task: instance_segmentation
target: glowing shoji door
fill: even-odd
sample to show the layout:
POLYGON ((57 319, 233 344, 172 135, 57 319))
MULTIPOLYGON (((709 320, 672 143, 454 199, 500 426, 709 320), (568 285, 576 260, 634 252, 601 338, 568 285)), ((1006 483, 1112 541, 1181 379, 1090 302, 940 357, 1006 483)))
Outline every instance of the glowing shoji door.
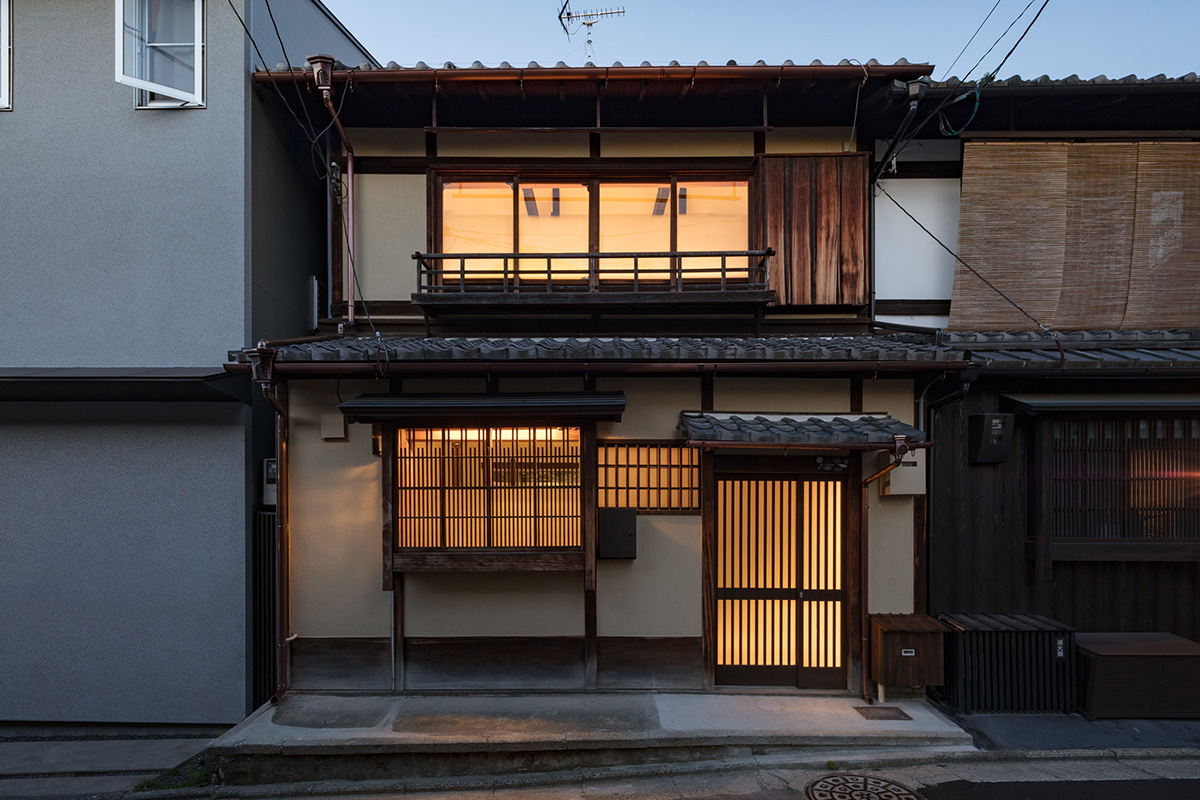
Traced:
POLYGON ((843 482, 785 476, 721 475, 717 483, 717 615, 717 683, 741 685, 790 685, 805 688, 844 688, 844 605, 843 482))

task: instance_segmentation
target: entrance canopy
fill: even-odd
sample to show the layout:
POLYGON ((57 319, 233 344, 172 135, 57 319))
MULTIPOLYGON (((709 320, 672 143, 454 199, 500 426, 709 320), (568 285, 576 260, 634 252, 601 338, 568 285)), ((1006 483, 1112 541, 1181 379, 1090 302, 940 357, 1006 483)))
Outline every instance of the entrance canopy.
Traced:
POLYGON ((764 447, 822 449, 889 450, 895 447, 896 437, 905 436, 909 447, 926 443, 925 433, 884 413, 826 414, 798 412, 790 413, 741 413, 681 412, 679 427, 689 444, 719 447, 764 447))

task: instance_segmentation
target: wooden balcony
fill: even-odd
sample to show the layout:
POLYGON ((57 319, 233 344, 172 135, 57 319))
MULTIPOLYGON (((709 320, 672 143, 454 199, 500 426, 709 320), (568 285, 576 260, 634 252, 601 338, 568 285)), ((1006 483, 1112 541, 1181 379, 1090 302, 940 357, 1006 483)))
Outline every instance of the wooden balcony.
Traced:
POLYGON ((767 259, 774 251, 769 250, 711 251, 468 254, 415 253, 419 269, 419 287, 412 300, 428 312, 493 313, 503 307, 532 312, 578 310, 636 313, 640 311, 659 313, 674 307, 684 313, 694 313, 708 306, 755 313, 776 298, 768 283, 767 259))

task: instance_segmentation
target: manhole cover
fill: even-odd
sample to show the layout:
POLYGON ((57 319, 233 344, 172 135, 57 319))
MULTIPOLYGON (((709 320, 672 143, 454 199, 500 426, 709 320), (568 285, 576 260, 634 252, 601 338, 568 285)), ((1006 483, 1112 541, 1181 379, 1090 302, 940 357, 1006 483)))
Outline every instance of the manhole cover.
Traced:
POLYGON ((849 774, 836 774, 816 778, 806 786, 805 793, 809 800, 925 800, 921 794, 900 784, 880 778, 849 774))
POLYGON ((904 711, 897 707, 875 706, 868 706, 866 707, 854 707, 863 717, 869 720, 911 720, 912 718, 904 711))

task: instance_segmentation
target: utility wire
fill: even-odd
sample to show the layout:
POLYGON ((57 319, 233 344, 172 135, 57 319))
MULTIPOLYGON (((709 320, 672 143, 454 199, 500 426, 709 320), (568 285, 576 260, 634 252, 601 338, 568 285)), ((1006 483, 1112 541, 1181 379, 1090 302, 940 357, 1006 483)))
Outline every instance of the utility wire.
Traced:
POLYGON ((234 6, 232 0, 227 0, 230 8, 237 18, 266 71, 276 92, 296 123, 304 133, 306 140, 310 133, 293 109, 283 94, 273 73, 267 67, 266 61, 245 22, 234 6))
MULTIPOLYGON (((315 139, 315 127, 309 114, 300 91, 299 86, 295 79, 295 75, 291 61, 288 55, 271 8, 270 0, 264 0, 268 15, 271 21, 284 58, 284 61, 287 65, 289 73, 293 79, 293 86, 297 95, 297 99, 303 112, 310 131, 315 139)), ((269 65, 264 64, 264 68, 269 69, 269 65)))
POLYGON ((951 64, 943 73, 943 80, 950 75, 954 67, 985 25, 997 8, 1002 0, 996 0, 996 2, 983 20, 951 64))
POLYGON ((957 253, 944 243, 892 196, 881 183, 876 183, 877 188, 901 211, 958 262, 1022 314, 1036 324, 1041 330, 1054 336, 1058 340, 1058 335, 1024 309, 1020 305, 987 279, 977 270, 960 257, 957 253))

